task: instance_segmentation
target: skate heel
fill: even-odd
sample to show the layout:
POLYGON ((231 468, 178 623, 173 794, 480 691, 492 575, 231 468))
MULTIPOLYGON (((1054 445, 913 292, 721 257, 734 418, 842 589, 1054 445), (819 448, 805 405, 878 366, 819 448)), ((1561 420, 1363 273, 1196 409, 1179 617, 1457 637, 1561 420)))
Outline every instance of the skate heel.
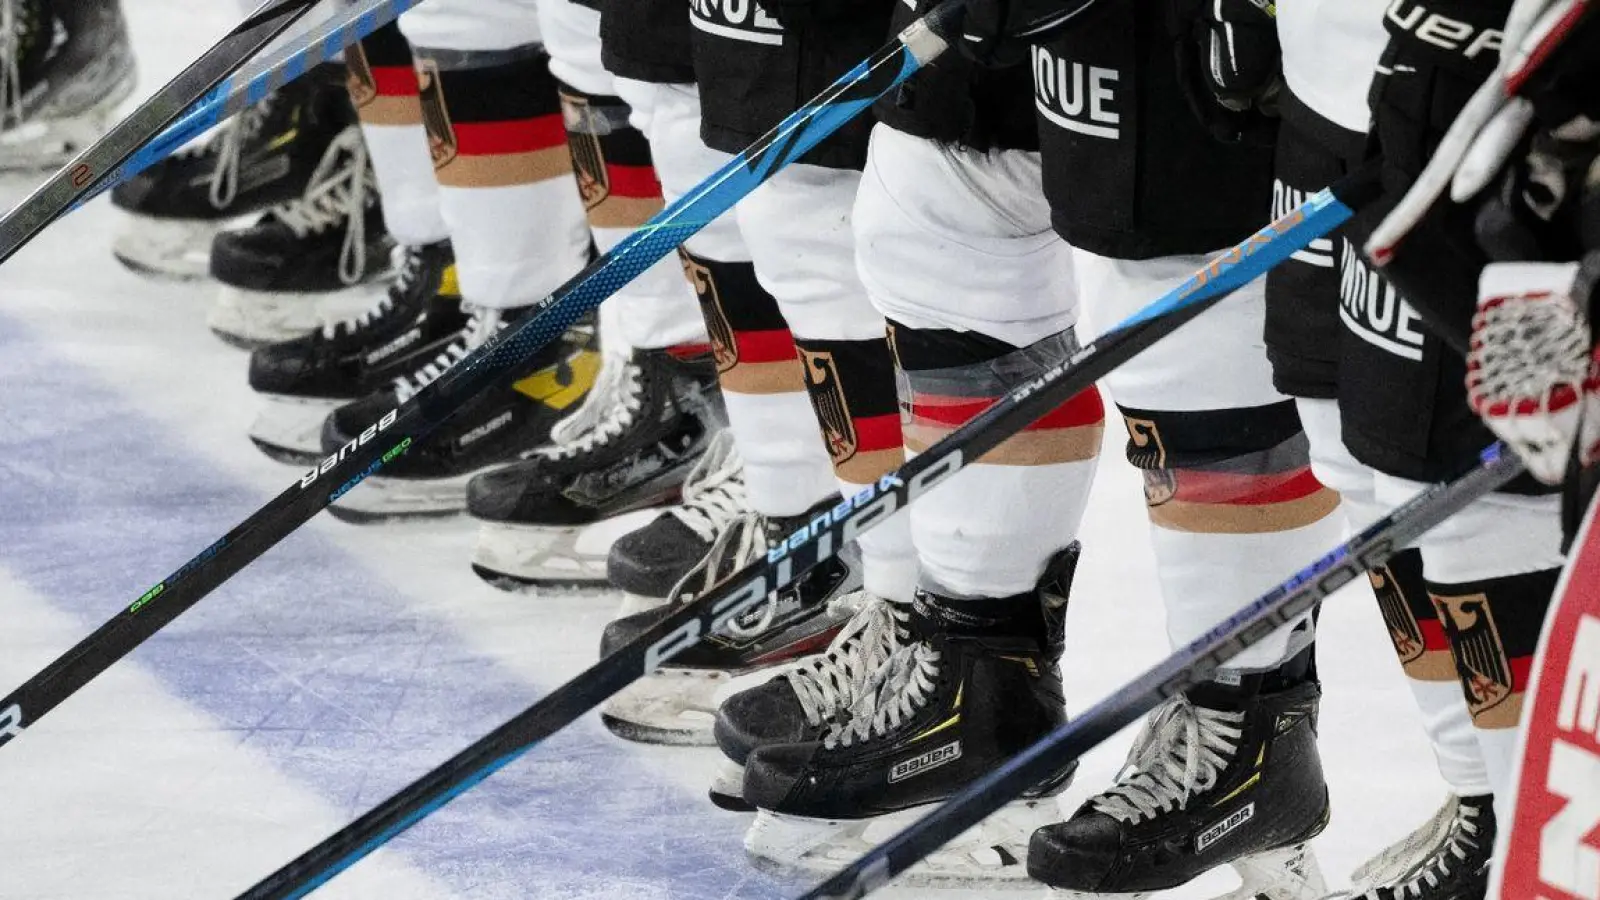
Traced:
POLYGON ((1309 844, 1297 844, 1241 858, 1230 864, 1242 879, 1241 887, 1217 900, 1321 900, 1327 896, 1328 889, 1315 854, 1309 844))

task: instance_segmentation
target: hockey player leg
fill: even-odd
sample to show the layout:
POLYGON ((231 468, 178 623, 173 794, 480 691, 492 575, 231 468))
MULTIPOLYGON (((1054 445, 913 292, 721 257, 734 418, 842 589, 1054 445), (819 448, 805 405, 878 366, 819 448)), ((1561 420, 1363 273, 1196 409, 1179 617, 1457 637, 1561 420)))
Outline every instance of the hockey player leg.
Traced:
POLYGON ((0 172, 42 170, 61 166, 103 135, 118 105, 132 94, 137 80, 133 51, 119 0, 6 0, 0 7, 5 22, 0 34, 0 172))
POLYGON ((357 107, 387 228, 398 244, 398 277, 374 306, 354 317, 326 323, 304 337, 256 349, 251 358, 250 383, 263 399, 263 409, 249 430, 251 438, 266 455, 297 466, 315 465, 322 457, 322 425, 332 410, 382 388, 439 354, 454 340, 465 323, 452 251, 439 203, 439 190, 428 149, 412 52, 398 25, 390 24, 347 51, 351 96, 357 107))

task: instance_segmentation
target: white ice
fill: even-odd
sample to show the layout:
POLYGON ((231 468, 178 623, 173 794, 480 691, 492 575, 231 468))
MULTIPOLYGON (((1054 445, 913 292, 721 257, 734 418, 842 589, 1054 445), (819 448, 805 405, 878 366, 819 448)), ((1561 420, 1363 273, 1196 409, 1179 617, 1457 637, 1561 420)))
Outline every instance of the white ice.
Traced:
MULTIPOLYGON (((510 595, 481 584, 466 566, 474 528, 465 520, 357 528, 319 517, 0 751, 0 898, 7 900, 226 900, 590 664, 615 598, 602 594, 510 595)), ((299 474, 260 457, 244 435, 256 405, 245 383, 245 355, 214 340, 203 324, 212 286, 150 282, 120 269, 107 250, 118 216, 103 200, 57 224, 0 270, 0 693, 22 682, 283 488, 299 474)), ((801 890, 750 870, 738 843, 747 818, 718 811, 703 800, 714 752, 626 745, 588 718, 473 790, 319 892, 317 897, 422 898, 783 898, 801 890)), ((1328 603, 1322 619, 1322 746, 1333 793, 1333 821, 1315 845, 1332 880, 1429 815, 1444 795, 1371 595, 1355 589, 1328 603)), ((1167 652, 1137 477, 1120 459, 1120 439, 1112 432, 1085 532, 1086 551, 1071 610, 1066 672, 1075 709, 1100 698, 1167 652)), ((232 25, 235 4, 126 0, 148 93, 232 25)), ((1112 777, 1132 736, 1127 732, 1089 758, 1062 804, 1069 809, 1112 777)), ((1169 895, 1207 897, 1229 883, 1221 874, 1169 895)), ((13 178, 0 186, 0 206, 9 207, 29 185, 13 178)))

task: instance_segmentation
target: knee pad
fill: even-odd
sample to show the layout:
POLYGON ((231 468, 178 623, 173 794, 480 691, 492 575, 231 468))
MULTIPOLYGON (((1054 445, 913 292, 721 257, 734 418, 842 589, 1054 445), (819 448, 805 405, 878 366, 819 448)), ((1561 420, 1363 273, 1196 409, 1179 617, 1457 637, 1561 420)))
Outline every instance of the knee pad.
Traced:
POLYGON ((1324 487, 1310 471, 1309 448, 1292 400, 1266 406, 1196 412, 1154 411, 1120 407, 1128 431, 1127 458, 1144 475, 1146 500, 1153 525, 1173 531, 1221 534, 1253 534, 1287 531, 1317 523, 1338 508, 1338 495, 1324 487))

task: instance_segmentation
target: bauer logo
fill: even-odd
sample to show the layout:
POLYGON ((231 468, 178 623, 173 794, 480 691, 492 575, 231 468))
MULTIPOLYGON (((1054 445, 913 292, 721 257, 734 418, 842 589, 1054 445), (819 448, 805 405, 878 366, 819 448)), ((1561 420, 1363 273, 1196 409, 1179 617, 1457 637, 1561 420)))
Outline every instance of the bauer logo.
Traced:
POLYGON ((888 777, 889 783, 896 783, 919 775, 960 758, 962 754, 962 743, 957 740, 914 757, 895 763, 890 770, 888 777))
POLYGON ((1341 240, 1340 317, 1349 331, 1366 342, 1395 355, 1418 362, 1423 358, 1423 334, 1420 328, 1420 317, 1412 306, 1400 296, 1390 284, 1368 266, 1348 240, 1341 240))
POLYGON ((23 712, 20 705, 14 704, 0 712, 0 745, 21 735, 23 728, 23 712))
POLYGON ((371 442, 377 435, 382 433, 394 424, 398 416, 398 409, 387 412, 378 422, 369 426, 358 436, 342 447, 335 453, 327 457, 320 465, 303 476, 299 484, 302 489, 309 487, 335 467, 357 449, 371 442))
POLYGON ((1400 0, 1395 0, 1386 11, 1386 22, 1390 31, 1407 35, 1428 46, 1486 65, 1491 65, 1497 60, 1503 37, 1502 32, 1492 27, 1483 27, 1432 11, 1422 4, 1400 0))
POLYGON ((1042 116, 1063 129, 1093 137, 1115 140, 1120 137, 1120 102, 1118 87, 1121 80, 1118 70, 1062 60, 1045 47, 1033 46, 1032 51, 1036 107, 1042 116))
POLYGON ((1254 815, 1254 803, 1251 802, 1227 816, 1227 817, 1202 831, 1196 838, 1195 852, 1200 853, 1213 844, 1252 819, 1254 815))
POLYGON ((691 22, 695 28, 707 33, 734 40, 776 46, 784 45, 784 32, 777 20, 766 13, 756 0, 691 0, 691 22))

